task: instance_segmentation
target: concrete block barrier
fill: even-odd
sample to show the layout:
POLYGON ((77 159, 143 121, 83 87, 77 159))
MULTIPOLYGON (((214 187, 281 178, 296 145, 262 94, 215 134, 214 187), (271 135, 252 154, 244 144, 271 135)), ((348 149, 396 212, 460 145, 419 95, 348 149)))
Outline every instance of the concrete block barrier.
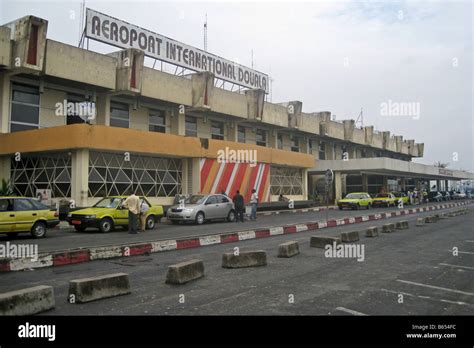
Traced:
POLYGON ((54 291, 52 287, 41 285, 42 286, 37 286, 0 294, 0 315, 15 315, 17 316, 32 315, 53 309, 55 306, 54 291))
POLYGON ((166 278, 166 284, 183 284, 193 280, 198 279, 204 276, 204 266, 203 261, 199 260, 189 260, 173 265, 169 266, 166 278))
POLYGON ((424 226, 425 218, 417 218, 416 222, 416 226, 420 227, 424 226))
POLYGON ((365 237, 378 237, 379 235, 378 227, 374 226, 373 227, 369 227, 366 231, 365 237))
POLYGON ((240 268, 251 267, 266 266, 267 262, 266 261, 266 252, 262 250, 257 250, 259 251, 241 252, 237 255, 231 252, 229 253, 224 253, 222 256, 222 267, 227 268, 240 268))
POLYGON ((348 242, 352 242, 359 241, 360 237, 359 236, 359 232, 357 231, 353 231, 349 232, 345 232, 341 233, 341 241, 346 243, 348 242))
POLYGON ((384 224, 382 227, 382 232, 385 233, 390 233, 395 231, 395 224, 393 223, 387 223, 389 224, 384 224))
POLYGON ((446 213, 441 213, 439 217, 441 218, 439 219, 447 219, 448 217, 446 213))
POLYGON ((431 216, 426 216, 424 219, 424 223, 433 223, 434 221, 434 217, 430 215, 431 216))
POLYGON ((322 248, 324 249, 328 244, 332 246, 334 242, 336 245, 341 244, 341 238, 336 237, 322 236, 312 236, 310 239, 310 247, 318 248, 322 248))
POLYGON ((438 214, 434 214, 433 216, 434 222, 438 222, 440 219, 440 215, 438 214))
POLYGON ((404 230, 409 228, 408 221, 404 220, 402 221, 400 221, 396 222, 396 229, 400 230, 404 230))
POLYGON ((131 293, 128 273, 116 273, 102 276, 72 280, 70 281, 69 288, 69 295, 68 300, 72 303, 85 303, 101 299, 123 295, 131 293))
POLYGON ((294 241, 291 241, 280 244, 278 250, 278 257, 285 258, 287 258, 295 256, 299 254, 299 246, 298 242, 294 241))

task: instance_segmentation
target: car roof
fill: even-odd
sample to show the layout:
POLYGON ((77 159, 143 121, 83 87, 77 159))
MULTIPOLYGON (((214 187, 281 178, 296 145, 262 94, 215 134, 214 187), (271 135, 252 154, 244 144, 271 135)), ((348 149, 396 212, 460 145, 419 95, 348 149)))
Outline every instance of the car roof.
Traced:
POLYGON ((33 199, 37 200, 37 198, 35 197, 31 197, 15 196, 0 196, 0 199, 16 199, 20 198, 25 199, 33 199))
POLYGON ((369 194, 366 192, 349 192, 351 193, 347 193, 350 194, 369 194))

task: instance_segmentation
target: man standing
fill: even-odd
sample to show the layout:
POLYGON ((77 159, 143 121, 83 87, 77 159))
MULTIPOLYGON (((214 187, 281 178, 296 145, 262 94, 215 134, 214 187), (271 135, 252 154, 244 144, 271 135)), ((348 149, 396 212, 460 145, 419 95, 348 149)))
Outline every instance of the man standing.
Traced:
POLYGON ((257 218, 256 215, 258 200, 258 196, 255 189, 252 189, 252 193, 250 201, 251 205, 251 215, 250 220, 254 220, 254 222, 257 218))
POLYGON ((129 224, 129 233, 132 234, 137 234, 138 232, 138 218, 140 210, 139 203, 139 199, 134 193, 128 197, 123 203, 122 206, 126 208, 128 208, 129 212, 128 214, 129 224))
POLYGON ((233 198, 233 200, 236 212, 236 222, 239 222, 239 219, 243 224, 244 220, 244 199, 242 195, 240 194, 239 190, 237 190, 235 195, 233 198))
POLYGON ((140 208, 140 230, 141 232, 145 232, 146 228, 146 222, 147 212, 148 212, 150 207, 149 206, 145 200, 144 198, 141 199, 140 208))

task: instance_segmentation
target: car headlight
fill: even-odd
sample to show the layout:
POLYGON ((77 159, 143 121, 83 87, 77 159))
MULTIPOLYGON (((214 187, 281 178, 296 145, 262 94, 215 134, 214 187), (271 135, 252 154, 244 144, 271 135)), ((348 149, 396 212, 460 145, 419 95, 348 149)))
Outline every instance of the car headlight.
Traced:
POLYGON ((88 219, 92 219, 96 218, 96 215, 85 215, 85 218, 88 219))
POLYGON ((194 208, 184 208, 182 211, 185 213, 192 213, 194 210, 194 208))

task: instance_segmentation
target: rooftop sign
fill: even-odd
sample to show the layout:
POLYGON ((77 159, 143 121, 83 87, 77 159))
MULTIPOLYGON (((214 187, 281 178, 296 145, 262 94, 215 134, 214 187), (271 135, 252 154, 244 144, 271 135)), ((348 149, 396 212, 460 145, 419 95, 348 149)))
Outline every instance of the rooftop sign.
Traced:
POLYGON ((218 78, 248 88, 257 88, 265 90, 268 94, 268 75, 233 62, 207 52, 179 42, 167 37, 147 30, 101 13, 91 9, 87 8, 86 17, 86 37, 121 48, 133 48, 141 50, 149 57, 195 71, 208 71, 214 74, 218 78))

